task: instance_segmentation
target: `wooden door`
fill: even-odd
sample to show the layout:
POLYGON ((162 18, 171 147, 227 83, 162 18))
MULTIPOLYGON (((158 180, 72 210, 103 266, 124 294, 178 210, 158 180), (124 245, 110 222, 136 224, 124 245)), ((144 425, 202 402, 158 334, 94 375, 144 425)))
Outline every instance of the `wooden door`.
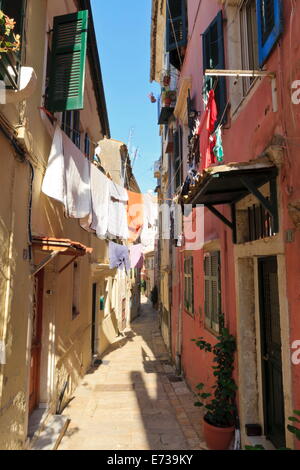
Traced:
POLYGON ((265 432, 268 439, 277 447, 285 446, 285 425, 283 384, 282 375, 281 340, 280 313, 278 286, 277 259, 275 256, 259 259, 259 266, 260 310, 261 322, 262 364, 263 380, 263 390, 265 425, 265 432))
POLYGON ((98 284, 94 283, 92 289, 92 328, 91 343, 91 347, 92 355, 95 355, 97 352, 97 346, 96 341, 97 337, 96 333, 97 323, 96 325, 97 317, 96 312, 98 307, 97 300, 97 285, 98 284))
POLYGON ((42 341, 42 322, 43 300, 43 292, 44 270, 42 270, 34 277, 34 289, 32 331, 31 353, 30 372, 30 383, 29 406, 29 413, 30 415, 39 404, 40 378, 40 365, 42 341))

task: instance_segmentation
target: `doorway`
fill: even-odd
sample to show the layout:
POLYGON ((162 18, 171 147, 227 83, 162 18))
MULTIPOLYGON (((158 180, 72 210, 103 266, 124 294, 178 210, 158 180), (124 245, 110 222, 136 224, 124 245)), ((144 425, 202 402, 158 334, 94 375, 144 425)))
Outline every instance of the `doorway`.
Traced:
POLYGON ((29 416, 39 406, 40 384, 40 368, 42 344, 42 328, 43 306, 44 275, 44 270, 43 269, 37 273, 34 278, 33 307, 32 331, 31 350, 30 375, 29 405, 29 416))
POLYGON ((92 356, 93 356, 98 353, 97 352, 97 348, 96 339, 97 338, 96 331, 96 326, 97 328, 96 321, 97 317, 96 313, 97 303, 97 285, 98 284, 94 283, 92 289, 92 327, 91 346, 92 356))
POLYGON ((276 255, 258 259, 259 300, 260 307, 261 344, 262 358, 262 378, 265 430, 266 437, 277 447, 285 447, 285 424, 283 386, 282 367, 281 340, 280 311, 278 284, 278 265, 276 255))

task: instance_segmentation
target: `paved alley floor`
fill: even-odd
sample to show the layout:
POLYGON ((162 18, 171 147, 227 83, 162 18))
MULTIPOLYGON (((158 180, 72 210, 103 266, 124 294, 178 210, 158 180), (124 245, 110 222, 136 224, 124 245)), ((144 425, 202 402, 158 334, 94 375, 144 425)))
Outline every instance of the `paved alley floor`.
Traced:
POLYGON ((205 448, 205 444, 202 440, 201 419, 202 414, 200 409, 194 406, 195 399, 183 380, 175 376, 174 371, 169 362, 169 358, 159 330, 157 313, 146 298, 142 298, 141 314, 133 323, 130 331, 126 331, 125 336, 113 344, 102 359, 103 363, 96 369, 87 374, 74 394, 74 398, 64 412, 71 420, 69 427, 59 446, 59 450, 196 450, 205 448))

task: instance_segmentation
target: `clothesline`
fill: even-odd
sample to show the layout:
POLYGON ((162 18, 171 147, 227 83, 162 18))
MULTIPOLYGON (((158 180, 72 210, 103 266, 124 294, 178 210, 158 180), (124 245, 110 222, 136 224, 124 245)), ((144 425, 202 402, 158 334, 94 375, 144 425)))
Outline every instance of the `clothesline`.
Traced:
POLYGON ((145 248, 154 240, 158 214, 158 206, 150 194, 146 194, 130 191, 114 182, 85 157, 72 141, 61 129, 57 122, 54 134, 51 150, 45 175, 42 186, 42 191, 48 196, 62 203, 67 217, 79 219, 81 227, 90 232, 95 233, 101 239, 113 240, 118 238, 135 244, 139 238, 145 248))

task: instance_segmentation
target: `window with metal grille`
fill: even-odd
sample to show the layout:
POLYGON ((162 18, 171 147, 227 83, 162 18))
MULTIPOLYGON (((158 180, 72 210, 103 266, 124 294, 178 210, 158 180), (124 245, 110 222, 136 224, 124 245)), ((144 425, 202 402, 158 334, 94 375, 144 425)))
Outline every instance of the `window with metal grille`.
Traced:
MULTIPOLYGON (((268 211, 260 204, 255 204, 248 208, 248 241, 252 241, 261 239, 275 235, 272 218, 268 211)), ((266 199, 269 200, 269 198, 266 199)))
POLYGON ((210 329, 217 333, 219 332, 219 328, 221 309, 221 292, 220 269, 220 252, 214 252, 210 253, 206 253, 204 257, 204 300, 205 322, 205 326, 210 329))
POLYGON ((262 66, 268 58, 281 34, 283 29, 282 14, 282 0, 257 0, 257 13, 258 35, 259 65, 262 66))
MULTIPOLYGON (((240 9, 240 26, 241 44, 242 66, 243 70, 255 70, 259 68, 258 51, 258 36, 257 25, 256 4, 256 0, 244 0, 240 9)), ((254 80, 252 77, 243 77, 243 93, 246 94, 254 80)))
POLYGON ((85 135, 84 147, 84 151, 85 155, 89 160, 91 156, 91 154, 90 156, 91 150, 91 141, 89 136, 87 132, 85 135))
MULTIPOLYGON (((15 52, 3 52, 0 56, 0 80, 4 81, 6 88, 11 89, 18 89, 21 65, 21 47, 20 50, 15 52)), ((14 19, 16 24, 12 33, 21 35, 21 46, 23 41, 24 24, 24 20, 26 8, 26 0, 0 0, 0 9, 10 18, 14 19)))
MULTIPOLYGON (((224 69, 225 67, 224 45, 223 26, 223 17, 221 10, 203 34, 203 70, 208 69, 224 69)), ((218 124, 224 113, 226 102, 226 84, 225 77, 214 77, 206 81, 208 89, 215 88, 215 97, 218 110, 218 124)), ((223 118, 223 123, 225 120, 225 115, 223 118)))
POLYGON ((194 314, 194 277, 193 260, 193 256, 188 256, 190 257, 185 257, 184 262, 184 303, 185 309, 188 313, 193 314, 194 314))
POLYGON ((74 111, 67 111, 63 112, 62 119, 62 129, 70 138, 79 149, 81 148, 81 143, 80 120, 80 111, 76 110, 74 111))

